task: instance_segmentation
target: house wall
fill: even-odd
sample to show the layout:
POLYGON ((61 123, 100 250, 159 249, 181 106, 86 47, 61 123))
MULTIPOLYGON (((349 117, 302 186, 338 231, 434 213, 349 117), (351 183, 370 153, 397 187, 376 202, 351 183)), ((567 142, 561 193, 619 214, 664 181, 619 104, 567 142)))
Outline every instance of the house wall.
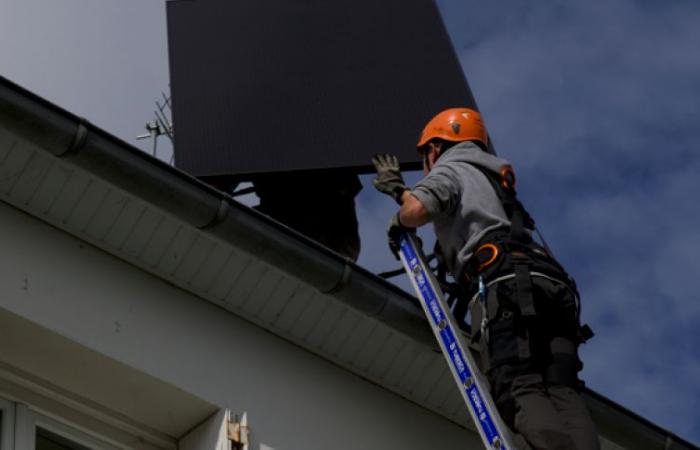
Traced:
POLYGON ((235 412, 247 411, 253 435, 253 449, 277 450, 410 449, 438 448, 442 450, 480 448, 478 436, 246 321, 231 313, 159 279, 38 220, 0 201, 0 287, 0 307, 84 346, 172 385, 206 401, 235 412))

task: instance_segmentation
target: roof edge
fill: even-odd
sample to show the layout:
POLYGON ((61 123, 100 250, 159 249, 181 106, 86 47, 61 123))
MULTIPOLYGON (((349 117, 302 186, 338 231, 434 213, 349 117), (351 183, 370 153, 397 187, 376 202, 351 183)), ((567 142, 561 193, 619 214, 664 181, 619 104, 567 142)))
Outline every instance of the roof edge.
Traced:
POLYGON ((66 111, 0 76, 0 121, 27 140, 57 157, 63 159, 152 204, 193 226, 226 241, 303 280, 323 293, 333 296, 370 316, 375 317, 428 346, 435 347, 436 343, 414 297, 342 256, 259 212, 240 203, 196 178, 146 153, 99 128, 82 118, 66 111))

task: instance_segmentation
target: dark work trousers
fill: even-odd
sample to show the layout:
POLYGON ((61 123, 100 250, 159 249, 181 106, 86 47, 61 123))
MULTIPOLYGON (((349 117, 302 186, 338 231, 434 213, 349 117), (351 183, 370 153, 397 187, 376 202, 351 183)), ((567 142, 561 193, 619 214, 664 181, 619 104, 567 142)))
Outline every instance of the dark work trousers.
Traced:
POLYGON ((497 289, 497 311, 491 311, 488 332, 481 340, 482 352, 486 359, 482 360, 491 388, 491 394, 504 421, 522 437, 533 450, 600 450, 600 445, 594 423, 579 392, 583 384, 576 375, 582 367, 577 352, 577 339, 578 323, 575 298, 567 286, 545 279, 532 277, 533 293, 536 316, 523 318, 515 296, 515 280, 508 280, 491 286, 488 290, 497 289), (523 341, 531 354, 523 357, 523 341))

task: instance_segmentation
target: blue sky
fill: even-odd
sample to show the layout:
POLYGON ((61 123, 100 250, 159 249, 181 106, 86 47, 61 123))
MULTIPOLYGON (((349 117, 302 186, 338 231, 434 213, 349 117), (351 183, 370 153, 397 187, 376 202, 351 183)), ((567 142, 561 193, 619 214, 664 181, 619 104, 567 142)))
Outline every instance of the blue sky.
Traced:
POLYGON ((499 153, 513 162, 519 173, 523 201, 529 206, 557 254, 579 281, 586 319, 595 329, 598 336, 583 348, 588 385, 642 415, 700 443, 700 330, 700 260, 696 255, 700 247, 700 214, 696 197, 700 189, 700 3, 689 1, 650 2, 626 0, 585 2, 548 1, 523 5, 508 1, 509 11, 487 9, 475 2, 441 2, 443 13, 475 95, 488 123, 499 153), (478 26, 461 25, 459 17, 469 17, 471 8, 479 14, 478 26))
MULTIPOLYGON (((583 347, 584 377, 590 387, 660 425, 700 444, 700 282, 700 213, 694 196, 700 193, 700 2, 670 0, 662 2, 623 0, 517 2, 477 2, 473 0, 437 0, 472 89, 500 155, 513 163, 518 174, 520 195, 558 256, 578 281, 583 299, 584 317, 598 335, 583 347)), ((0 0, 0 73, 145 150, 150 144, 133 139, 152 117, 153 103, 168 86, 167 44, 163 1, 60 0, 0 0)), ((398 266, 385 247, 384 228, 396 205, 372 189, 369 175, 357 203, 364 249, 359 263, 377 272, 398 266)), ((406 178, 415 183, 420 174, 412 173, 406 178)), ((167 145, 160 157, 169 158, 167 145)), ((429 242, 430 229, 421 232, 429 242)))

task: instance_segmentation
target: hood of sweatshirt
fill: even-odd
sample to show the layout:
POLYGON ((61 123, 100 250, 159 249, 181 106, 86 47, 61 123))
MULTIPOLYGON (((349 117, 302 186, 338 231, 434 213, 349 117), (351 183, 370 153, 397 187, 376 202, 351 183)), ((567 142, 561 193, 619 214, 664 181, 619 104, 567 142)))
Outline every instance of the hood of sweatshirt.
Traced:
POLYGON ((500 174, 503 168, 511 165, 508 161, 492 154, 484 151, 477 145, 469 141, 465 141, 455 145, 438 158, 435 164, 449 164, 455 162, 464 162, 479 166, 497 174, 500 174))

